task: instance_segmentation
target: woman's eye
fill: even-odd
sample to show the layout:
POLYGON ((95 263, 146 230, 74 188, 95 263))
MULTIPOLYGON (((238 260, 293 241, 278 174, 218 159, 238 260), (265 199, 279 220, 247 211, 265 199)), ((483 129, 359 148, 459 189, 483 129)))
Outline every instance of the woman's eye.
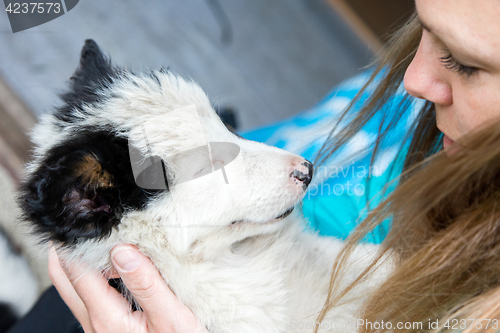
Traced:
POLYGON ((460 75, 464 75, 468 77, 469 77, 474 74, 478 71, 478 68, 466 66, 456 61, 452 54, 447 51, 447 52, 444 56, 440 58, 440 60, 447 69, 457 72, 460 75))

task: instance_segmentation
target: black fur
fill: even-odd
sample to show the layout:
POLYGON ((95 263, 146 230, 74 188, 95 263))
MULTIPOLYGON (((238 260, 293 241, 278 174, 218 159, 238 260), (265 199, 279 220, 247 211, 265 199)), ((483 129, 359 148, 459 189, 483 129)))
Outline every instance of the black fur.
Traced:
MULTIPOLYGON (((142 209, 153 195, 163 191, 146 190, 138 187, 134 181, 127 140, 114 134, 111 129, 83 128, 72 134, 70 139, 51 149, 47 152, 38 169, 23 183, 19 200, 26 219, 35 224, 35 231, 41 233, 46 240, 55 240, 69 245, 81 240, 107 237, 119 223, 123 213, 127 208, 142 209), (89 174, 94 181, 78 172, 86 162, 91 161, 89 174), (104 182, 96 181, 103 178, 104 182)), ((54 114, 60 121, 59 126, 63 127, 67 123, 73 123, 77 120, 73 115, 75 111, 83 112, 83 105, 97 106, 105 101, 104 96, 118 77, 125 73, 111 66, 111 62, 102 53, 94 40, 87 40, 81 52, 80 65, 72 77, 69 91, 61 96, 64 103, 54 114)))
POLYGON ((111 278, 113 279, 108 279, 108 284, 120 293, 121 293, 124 298, 129 302, 132 311, 142 311, 142 309, 139 304, 135 299, 131 292, 128 289, 123 282, 121 278, 111 278))
POLYGON ((96 105, 105 101, 103 91, 109 90, 115 79, 125 72, 124 71, 112 66, 111 61, 103 55, 95 41, 87 39, 81 51, 80 65, 70 79, 70 90, 60 97, 64 103, 62 107, 58 109, 54 116, 65 122, 73 122, 72 111, 76 109, 81 112, 84 112, 83 105, 96 105))
POLYGON ((89 129, 76 134, 73 139, 51 149, 41 163, 41 167, 30 175, 22 187, 20 202, 26 218, 35 224, 36 231, 44 235, 47 240, 55 240, 68 244, 74 244, 77 240, 107 237, 114 227, 118 225, 122 214, 128 207, 138 209, 143 208, 152 195, 161 191, 150 191, 139 188, 134 181, 129 155, 127 140, 116 136, 106 131, 97 131, 89 129), (89 156, 96 159, 104 171, 112 177, 112 186, 106 187, 86 183, 84 179, 75 175, 75 169, 89 156))

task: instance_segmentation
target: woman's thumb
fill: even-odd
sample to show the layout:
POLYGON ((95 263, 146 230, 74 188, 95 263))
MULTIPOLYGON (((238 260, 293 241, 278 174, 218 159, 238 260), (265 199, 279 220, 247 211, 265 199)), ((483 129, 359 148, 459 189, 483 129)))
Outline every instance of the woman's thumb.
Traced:
POLYGON ((136 248, 131 245, 122 244, 114 247, 111 254, 113 264, 125 285, 129 290, 144 311, 147 319, 150 332, 186 332, 193 333, 202 332, 206 333, 208 332, 192 313, 190 309, 180 302, 164 281, 154 264, 136 248))
POLYGON ((141 253, 134 247, 130 245, 118 245, 112 250, 111 255, 115 268, 119 270, 124 273, 131 273, 140 265, 141 261, 141 253))
POLYGON ((173 294, 166 284, 156 268, 148 258, 141 253, 138 249, 131 245, 123 245, 116 245, 111 252, 112 262, 120 277, 127 288, 135 298, 144 311, 149 320, 154 320, 157 315, 165 314, 165 309, 172 308, 172 302, 178 302, 177 298, 173 294))

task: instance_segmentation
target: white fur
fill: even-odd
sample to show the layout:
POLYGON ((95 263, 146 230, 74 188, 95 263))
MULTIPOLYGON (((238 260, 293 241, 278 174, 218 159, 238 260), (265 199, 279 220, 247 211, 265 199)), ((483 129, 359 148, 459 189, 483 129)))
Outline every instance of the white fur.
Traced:
MULTIPOLYGON (((290 170, 304 159, 291 153, 272 147, 239 138, 227 130, 213 110, 205 93, 195 84, 168 73, 156 73, 161 84, 147 76, 128 75, 114 83, 111 93, 100 106, 89 106, 78 122, 61 130, 57 125, 58 120, 50 115, 45 116, 33 132, 37 158, 29 168, 35 171, 40 159, 48 149, 62 143, 83 126, 92 126, 97 129, 110 126, 119 134, 127 138, 146 155, 150 149, 152 154, 162 157, 167 163, 170 176, 175 178, 182 171, 172 158, 180 152, 212 142, 229 142, 237 144, 241 149, 237 158, 225 167, 229 184, 225 183, 220 169, 204 177, 173 186, 169 192, 156 198, 143 210, 127 212, 109 238, 103 240, 82 242, 69 250, 59 249, 65 260, 83 260, 92 270, 105 271, 111 267, 109 255, 111 248, 120 243, 134 244, 153 261, 172 290, 212 332, 256 333, 261 332, 309 332, 326 298, 332 265, 342 246, 342 242, 332 238, 320 237, 307 230, 299 212, 280 220, 273 219, 299 202, 304 194, 302 187, 291 180, 290 170)), ((323 331, 354 331, 355 312, 364 295, 364 290, 356 289, 350 295, 352 302, 331 311, 322 327, 323 331)), ((377 246, 363 245, 357 250, 345 283, 353 279, 367 266, 378 250, 377 246)), ((373 288, 387 273, 388 269, 381 269, 376 278, 366 283, 363 288, 373 288)))

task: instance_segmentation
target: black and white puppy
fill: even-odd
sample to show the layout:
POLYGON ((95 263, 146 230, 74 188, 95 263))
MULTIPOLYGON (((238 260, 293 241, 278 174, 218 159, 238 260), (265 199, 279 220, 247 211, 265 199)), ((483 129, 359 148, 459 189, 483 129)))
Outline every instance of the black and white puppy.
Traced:
MULTIPOLYGON (((240 333, 309 331, 326 298, 332 264, 342 244, 339 240, 320 237, 309 231, 298 213, 291 214, 293 207, 301 201, 312 176, 312 165, 300 156, 239 137, 226 128, 212 108, 206 95, 199 86, 164 70, 138 75, 112 66, 93 41, 88 40, 83 48, 79 67, 71 79, 70 91, 62 96, 63 106, 43 117, 32 134, 36 145, 35 156, 22 190, 20 202, 26 217, 41 236, 54 242, 63 260, 84 262, 90 270, 102 272, 111 268, 109 252, 118 243, 134 244, 155 263, 166 282, 181 301, 185 303, 211 332, 236 332, 240 333)), ((346 324, 353 319, 357 302, 331 312, 325 323, 353 330, 346 324)), ((353 277, 368 263, 375 247, 366 246, 359 249, 351 271, 353 277)), ((328 325, 324 324, 321 329, 328 331, 328 325)))

